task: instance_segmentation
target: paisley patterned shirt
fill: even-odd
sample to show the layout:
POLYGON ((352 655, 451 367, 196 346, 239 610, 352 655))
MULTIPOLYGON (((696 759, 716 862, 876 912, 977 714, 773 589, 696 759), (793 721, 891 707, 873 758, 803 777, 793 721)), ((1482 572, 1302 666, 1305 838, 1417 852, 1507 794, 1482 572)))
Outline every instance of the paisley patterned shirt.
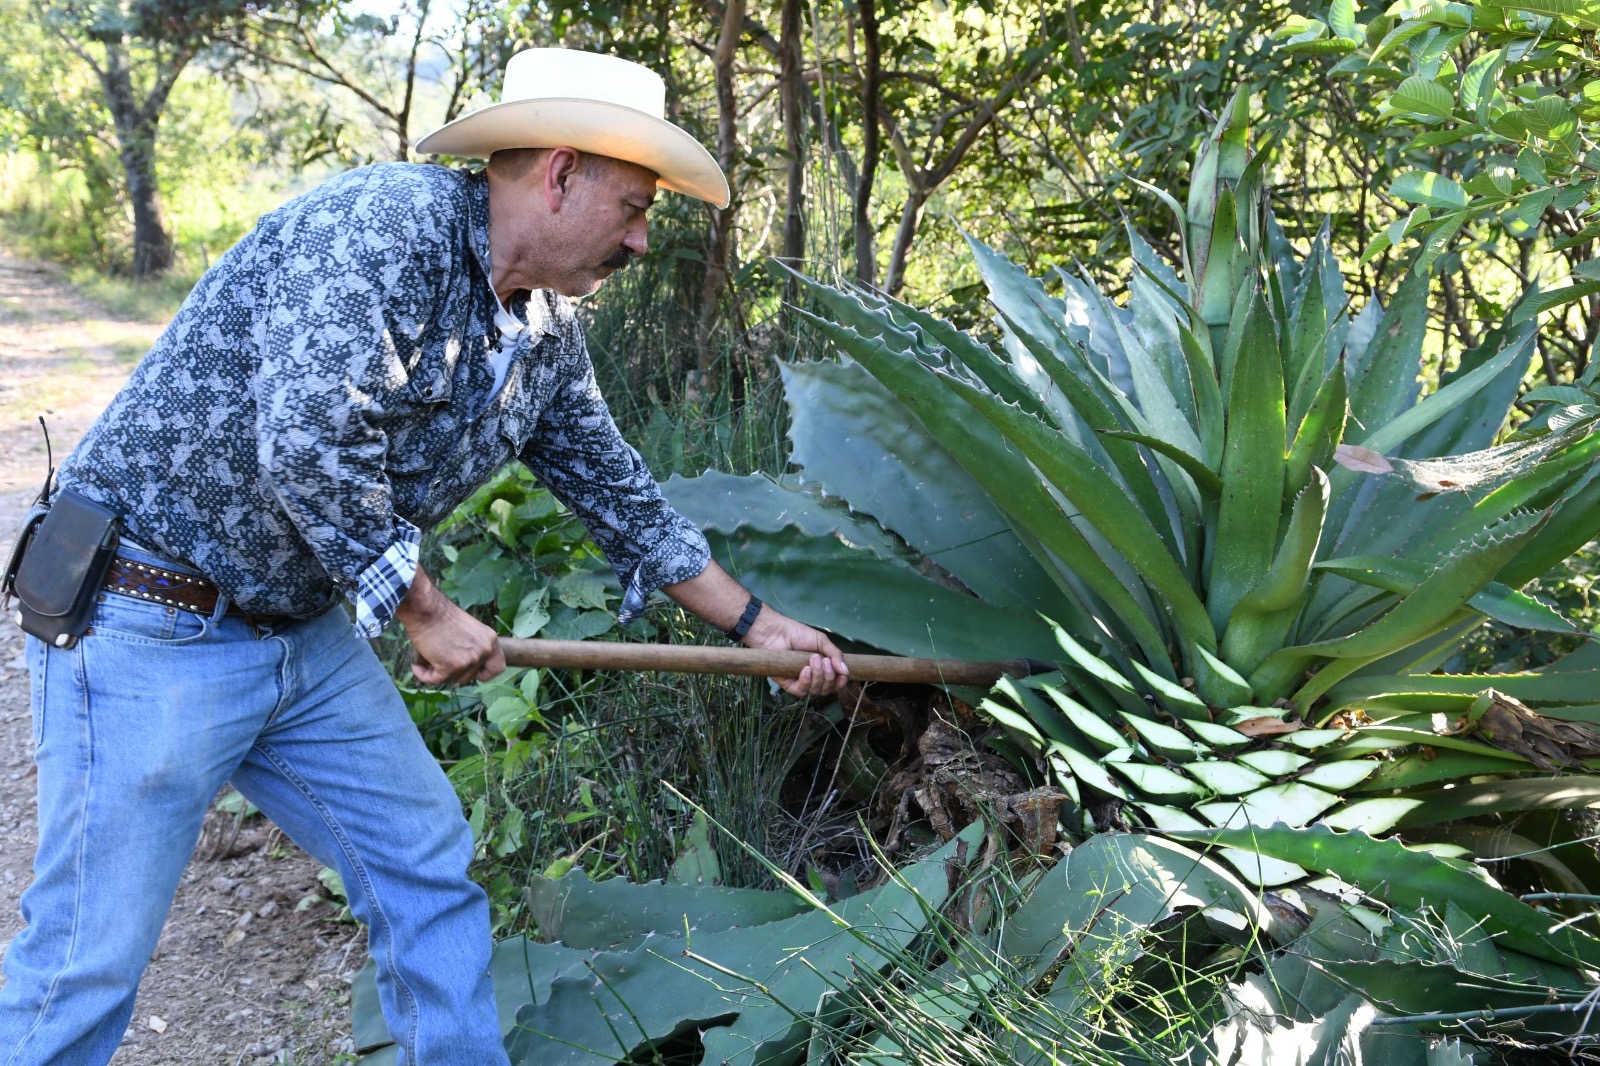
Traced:
POLYGON ((499 391, 489 355, 500 347, 489 275, 487 178, 434 165, 390 163, 347 172, 271 213, 207 272, 125 386, 61 469, 59 482, 121 512, 129 536, 201 571, 247 612, 307 617, 328 608, 341 593, 356 601, 358 626, 369 636, 381 631, 415 575, 418 531, 435 525, 508 460, 519 457, 583 520, 624 584, 623 622, 637 616, 651 590, 699 575, 710 557, 704 536, 666 502, 640 456, 623 441, 598 390, 580 326, 569 301, 546 291, 519 298, 512 310, 529 320, 499 391))

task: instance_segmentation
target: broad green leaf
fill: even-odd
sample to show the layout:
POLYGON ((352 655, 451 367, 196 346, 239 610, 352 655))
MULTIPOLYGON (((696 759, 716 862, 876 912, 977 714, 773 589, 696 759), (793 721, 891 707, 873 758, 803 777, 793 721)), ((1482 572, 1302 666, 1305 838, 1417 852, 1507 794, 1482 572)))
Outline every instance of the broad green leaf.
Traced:
MULTIPOLYGON (((1390 108, 1431 119, 1447 119, 1453 116, 1454 99, 1450 90, 1432 79, 1418 75, 1411 75, 1388 98, 1387 103, 1390 108)), ((1404 194, 1395 193, 1409 199, 1404 194)))
POLYGON ((1495 94, 1494 81, 1498 74, 1504 54, 1500 48, 1491 48, 1474 59, 1461 79, 1460 92, 1462 105, 1468 111, 1478 114, 1480 123, 1484 116, 1479 107, 1488 104, 1495 94))
POLYGON ((1546 311, 1560 307, 1600 292, 1600 280, 1587 280, 1570 285, 1542 292, 1523 300, 1512 314, 1510 321, 1514 324, 1536 317, 1546 311))
POLYGON ((1460 185, 1448 177, 1429 171, 1414 170, 1403 173, 1392 182, 1389 188, 1389 194, 1410 203, 1452 210, 1462 210, 1468 206, 1468 197, 1460 185))
POLYGON ((1338 36, 1352 40, 1357 40, 1360 32, 1355 20, 1353 0, 1331 0, 1328 13, 1328 26, 1338 36))

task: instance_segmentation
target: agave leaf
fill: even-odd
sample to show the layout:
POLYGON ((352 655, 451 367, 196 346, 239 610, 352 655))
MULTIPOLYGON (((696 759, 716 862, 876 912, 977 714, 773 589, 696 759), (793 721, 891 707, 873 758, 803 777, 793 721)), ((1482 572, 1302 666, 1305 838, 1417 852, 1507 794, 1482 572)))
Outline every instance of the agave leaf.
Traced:
POLYGON ((1560 705, 1581 705, 1591 701, 1600 689, 1600 669, 1580 669, 1581 663, 1575 663, 1566 670, 1552 669, 1536 672, 1496 674, 1430 674, 1419 676, 1367 676, 1348 679, 1329 692, 1329 702, 1341 706, 1370 701, 1393 694, 1477 696, 1491 688, 1537 708, 1549 717, 1563 717, 1560 705))
POLYGON ((818 503, 813 497, 780 488, 758 476, 742 479, 712 472, 695 479, 670 478, 662 488, 679 511, 701 523, 726 566, 782 611, 843 636, 902 654, 984 659, 1022 655, 1048 660, 1057 647, 1047 627, 1038 620, 982 601, 930 580, 907 562, 862 546, 872 545, 870 524, 818 503))
POLYGON ((687 928, 701 934, 789 919, 811 909, 805 900, 787 893, 704 885, 636 884, 617 877, 595 882, 582 870, 573 870, 558 880, 532 875, 526 891, 530 914, 543 937, 574 949, 618 947, 643 937, 682 937, 687 928))
POLYGON ((1236 760, 1197 760, 1184 765, 1183 770, 1201 784, 1213 795, 1230 796, 1241 796, 1267 786, 1269 782, 1265 775, 1236 760))
POLYGON ((1386 833, 1394 829, 1405 816, 1416 808, 1419 802, 1406 796, 1394 797, 1375 797, 1358 800, 1341 806, 1325 815, 1319 822, 1329 828, 1342 831, 1358 830, 1371 835, 1386 833))
MULTIPOLYGON (((1470 606, 1497 621, 1522 629, 1571 634, 1580 632, 1564 615, 1530 595, 1516 591, 1498 582, 1491 582, 1468 601, 1470 606)), ((1388 557, 1358 556, 1321 561, 1315 565, 1318 570, 1333 573, 1359 583, 1403 595, 1411 595, 1426 576, 1427 566, 1415 560, 1388 557)))
POLYGON ((1268 572, 1276 544, 1284 482, 1285 446, 1285 413, 1283 403, 1282 362, 1274 327, 1259 291, 1252 296, 1230 392, 1228 426, 1222 470, 1224 489, 1209 572, 1207 608, 1218 631, 1222 630, 1241 599, 1268 572))
POLYGON ((1063 619, 1074 625, 1088 624, 1079 607, 1060 592, 1052 575, 1038 564, 979 482, 922 429, 897 400, 859 365, 822 362, 780 365, 791 416, 792 463, 831 497, 847 501, 854 511, 872 516, 985 600, 1063 619))
POLYGON ((1076 729, 1103 753, 1118 751, 1128 747, 1128 740, 1107 721, 1087 709, 1056 687, 1047 687, 1042 690, 1076 729))
MULTIPOLYGON (((1181 451, 1192 454, 1201 452, 1202 445, 1193 421, 1193 391, 1187 380, 1187 365, 1183 363, 1181 349, 1174 335, 1171 355, 1175 356, 1180 369, 1172 369, 1173 360, 1152 352, 1142 337, 1118 322, 1117 327, 1122 333, 1122 348, 1127 357, 1134 387, 1133 396, 1143 417, 1152 430, 1152 435, 1170 442, 1181 451)), ((1136 273, 1130 303, 1153 288, 1136 273)), ((1134 319, 1136 323, 1156 316, 1147 313, 1134 319)), ((1147 304, 1158 297, 1143 295, 1141 302, 1147 304)), ((1175 327, 1174 317, 1168 316, 1164 322, 1175 327)))
POLYGON ((1565 776, 1561 777, 1535 777, 1493 781, 1467 782, 1435 789, 1416 789, 1410 794, 1421 801, 1421 806, 1400 824, 1406 828, 1436 824, 1484 814, 1505 814, 1534 810, 1600 810, 1600 783, 1591 777, 1565 776))
POLYGON ((1508 585, 1519 586, 1548 571, 1583 548, 1600 528, 1600 476, 1591 476, 1553 509, 1550 520, 1504 568, 1498 577, 1508 585))
MULTIPOLYGON (((1313 397, 1324 388, 1329 376, 1325 367, 1326 342, 1329 331, 1329 314, 1323 296, 1323 276, 1320 270, 1307 271, 1303 286, 1294 295, 1286 348, 1285 381, 1289 389, 1288 425, 1299 427, 1311 408, 1313 397)), ((1335 308, 1335 316, 1342 313, 1342 308, 1335 308)))
POLYGON ((1047 754, 1059 757, 1065 763, 1069 776, 1109 796, 1124 800, 1130 799, 1128 792, 1109 775, 1103 767, 1100 756, 1091 755, 1086 751, 1054 741, 1046 748, 1047 754))
POLYGON ((1143 700, 1126 676, 1095 655, 1080 643, 1064 628, 1052 622, 1051 629, 1058 644, 1067 657, 1067 661, 1091 679, 1100 690, 1108 694, 1121 710, 1138 713, 1144 710, 1143 700))
POLYGON ((1298 493, 1310 482, 1312 469, 1326 470, 1332 464, 1336 449, 1343 437, 1347 411, 1348 396, 1342 360, 1322 380, 1303 418, 1297 422, 1291 420, 1290 424, 1298 426, 1286 463, 1285 494, 1291 496, 1298 493))
MULTIPOLYGON (((1087 543, 1022 454, 970 417, 971 407, 947 389, 938 387, 932 370, 913 358, 899 357, 881 344, 809 315, 821 331, 851 352, 883 384, 901 400, 924 427, 974 476, 990 488, 992 500, 1007 514, 1019 535, 1030 536, 1061 560, 1107 606, 1154 663, 1165 660, 1164 641, 1144 605, 1140 604, 1087 543)), ((1023 415, 1041 429, 1042 423, 1023 415)), ((998 404, 992 394, 981 393, 998 404)))
POLYGON ((1102 431, 1103 436, 1130 441, 1146 446, 1174 461, 1189 477, 1205 500, 1213 504, 1220 499, 1222 484, 1220 477, 1206 465, 1203 459, 1190 453, 1162 438, 1147 434, 1112 430, 1102 431))
MULTIPOLYGON (((1306 757, 1283 749, 1263 749, 1241 753, 1236 757, 1237 761, 1269 777, 1276 778, 1295 773, 1305 767, 1311 761, 1306 757)), ((1299 778, 1302 782, 1314 785, 1318 783, 1306 775, 1299 778)))
MULTIPOLYGON (((1227 752, 1250 743, 1251 738, 1225 725, 1204 720, 1193 720, 1186 723, 1187 727, 1195 732, 1200 739, 1218 751, 1227 752)), ((1290 734, 1291 738, 1299 734, 1290 734)))
POLYGON ((1316 964, 1337 981, 1394 1014, 1471 1014, 1484 1011, 1484 1022, 1493 1023, 1493 1012, 1514 1010, 1518 1026, 1545 1034, 1568 1034, 1583 1027, 1584 1013, 1571 1008, 1584 998, 1584 992, 1553 989, 1543 983, 1533 984, 1504 980, 1484 974, 1463 972, 1455 967, 1427 962, 1378 959, 1369 961, 1323 961, 1316 964), (1552 1002, 1566 1006, 1541 1012, 1517 1009, 1548 1005, 1552 1002))
POLYGON ((1123 714, 1122 718, 1140 737, 1148 747, 1163 757, 1181 762, 1187 762, 1211 753, 1211 747, 1197 742, 1180 730, 1138 715, 1123 714))
POLYGON ((1264 855, 1335 875, 1392 906, 1418 910, 1428 906, 1437 910, 1447 899, 1483 918, 1483 927, 1509 946, 1534 957, 1564 964, 1600 965, 1600 941, 1526 904, 1459 865, 1388 840, 1377 840, 1362 832, 1340 833, 1318 826, 1299 829, 1277 826, 1172 833, 1181 839, 1202 840, 1217 845, 1258 851, 1264 855))
POLYGON ((1473 752, 1436 749, 1429 745, 1419 745, 1407 750, 1397 744, 1402 750, 1390 758, 1374 763, 1379 771, 1354 789, 1378 792, 1401 791, 1409 795, 1417 795, 1423 786, 1438 782, 1454 782, 1485 774, 1503 774, 1521 769, 1501 757, 1473 752))
POLYGON ((1136 660, 1129 664, 1142 681, 1149 687, 1159 704, 1174 716, 1182 718, 1208 718, 1209 710, 1205 702, 1183 687, 1159 676, 1136 660))
POLYGON ((1287 529, 1270 569, 1240 602, 1228 622, 1222 641, 1222 658, 1241 672, 1253 671, 1271 654, 1281 649, 1301 608, 1322 534, 1328 499, 1328 481, 1321 471, 1313 468, 1314 477, 1294 501, 1287 529))
POLYGON ((1198 800, 1208 795, 1208 790, 1182 774, 1161 765, 1135 762, 1108 763, 1120 776, 1125 777, 1142 796, 1161 797, 1178 797, 1198 800))
POLYGON ((1078 449, 1062 439, 1041 422, 952 376, 940 375, 943 384, 991 422, 1030 460, 1042 475, 1079 509, 1085 519, 1132 564, 1167 610, 1174 626, 1188 641, 1214 648, 1215 636, 1204 609, 1189 582, 1148 517, 1078 449))
POLYGON ((1416 644, 1449 623, 1455 614, 1497 574, 1540 524, 1540 516, 1524 515, 1493 526, 1445 560, 1417 586, 1415 593, 1401 600, 1380 618, 1352 635, 1283 650, 1270 657, 1251 678, 1252 685, 1263 698, 1277 697, 1315 657, 1329 657, 1338 661, 1328 664, 1294 696, 1295 705, 1306 708, 1331 685, 1366 662, 1416 644))
POLYGON ((567 949, 549 977, 549 994, 522 1006, 506 1048, 514 1064, 611 1063, 627 1057, 635 1046, 647 1047, 691 1025, 701 1028, 708 1054, 728 1063, 789 1062, 805 1047, 806 1022, 788 1009, 790 1003, 814 1004, 830 983, 862 968, 878 969, 919 934, 950 892, 950 864, 960 848, 971 848, 982 836, 980 822, 927 858, 902 870, 893 882, 837 904, 752 928, 695 934, 667 949, 647 944, 629 951, 576 951, 567 949))

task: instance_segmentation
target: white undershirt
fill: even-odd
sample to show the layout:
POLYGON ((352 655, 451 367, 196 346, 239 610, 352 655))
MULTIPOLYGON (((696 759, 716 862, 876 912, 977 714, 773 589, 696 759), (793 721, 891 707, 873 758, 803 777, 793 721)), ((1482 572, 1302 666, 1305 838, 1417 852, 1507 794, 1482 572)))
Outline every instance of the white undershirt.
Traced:
POLYGON ((496 294, 496 310, 494 323, 500 334, 499 348, 488 355, 496 376, 490 397, 497 394, 503 384, 520 339, 521 335, 529 329, 528 324, 516 318, 504 305, 496 294))

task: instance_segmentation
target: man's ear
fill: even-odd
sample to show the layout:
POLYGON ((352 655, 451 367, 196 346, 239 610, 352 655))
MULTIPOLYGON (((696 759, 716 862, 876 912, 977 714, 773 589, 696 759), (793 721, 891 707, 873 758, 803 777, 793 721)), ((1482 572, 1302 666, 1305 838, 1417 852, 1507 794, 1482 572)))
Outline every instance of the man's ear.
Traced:
POLYGON ((551 150, 546 159, 544 187, 549 208, 552 213, 560 210, 561 205, 572 192, 579 168, 580 156, 576 149, 568 147, 558 147, 551 150))

